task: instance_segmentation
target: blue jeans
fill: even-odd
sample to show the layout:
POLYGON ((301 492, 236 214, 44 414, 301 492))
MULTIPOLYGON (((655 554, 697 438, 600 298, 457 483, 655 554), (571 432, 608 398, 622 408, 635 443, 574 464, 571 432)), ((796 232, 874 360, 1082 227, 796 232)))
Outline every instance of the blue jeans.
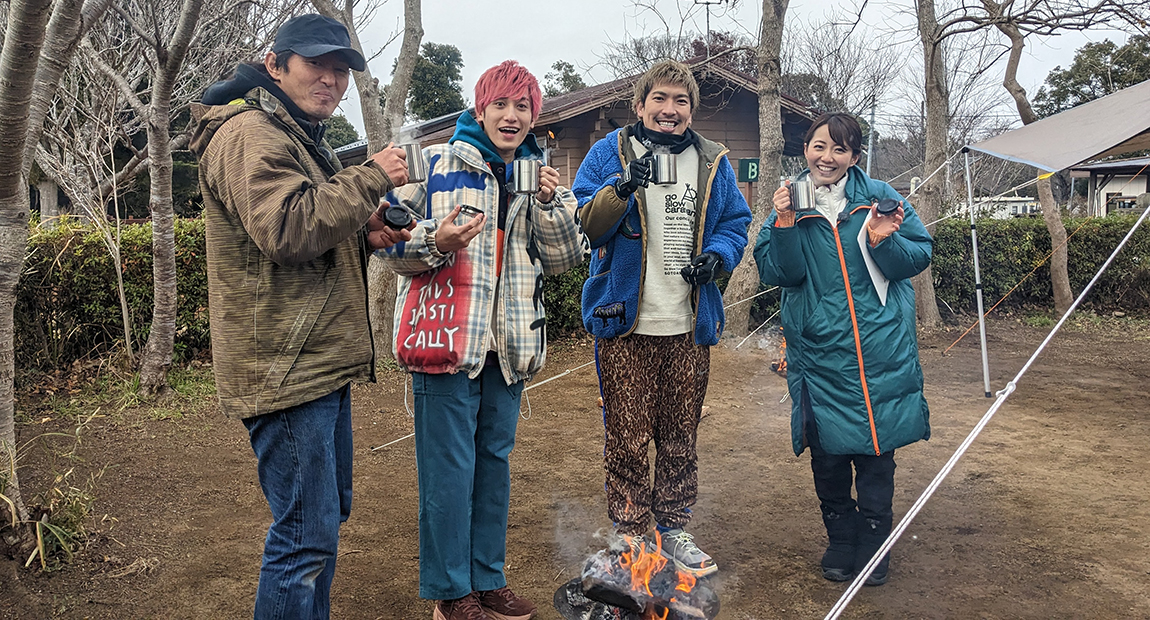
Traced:
POLYGON ((479 591, 498 589, 506 585, 504 573, 510 482, 509 456, 514 444, 523 384, 506 385, 498 366, 488 366, 473 381, 463 373, 433 375, 413 372, 413 391, 415 395, 415 431, 419 494, 420 596, 426 599, 452 600, 479 591))
POLYGON ((255 620, 328 619, 330 610, 330 588, 335 569, 340 525, 349 517, 352 497, 352 443, 350 389, 347 385, 321 398, 283 410, 243 420, 258 461, 259 480, 274 518, 266 538, 254 613, 255 620))

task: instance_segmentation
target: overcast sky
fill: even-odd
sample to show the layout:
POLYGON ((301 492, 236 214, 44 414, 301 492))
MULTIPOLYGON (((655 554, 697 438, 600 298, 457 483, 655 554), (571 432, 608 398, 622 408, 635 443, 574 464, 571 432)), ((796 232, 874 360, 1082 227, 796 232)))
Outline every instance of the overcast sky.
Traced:
MULTIPOLYGON (((555 60, 565 60, 578 67, 589 85, 611 80, 613 76, 595 65, 606 43, 667 30, 659 18, 650 12, 636 9, 631 0, 556 0, 542 1, 484 0, 423 0, 423 42, 450 43, 461 49, 463 60, 463 95, 471 104, 474 84, 484 70, 508 58, 520 61, 542 81, 555 60)), ((1123 43, 1126 37, 1120 33, 1100 32, 1045 38, 1030 45, 1020 67, 1020 83, 1033 94, 1052 68, 1070 65, 1075 50, 1088 42, 1111 38, 1123 43)), ((389 0, 380 8, 369 26, 361 29, 360 36, 367 54, 380 53, 369 61, 374 76, 386 84, 399 46, 398 40, 380 50, 402 20, 402 0, 389 0)), ((910 44, 917 39, 912 16, 906 15, 911 0, 871 0, 864 18, 876 36, 892 42, 905 41, 912 58, 921 58, 921 49, 910 44)), ((729 3, 712 7, 711 30, 740 31, 757 38, 761 1, 743 0, 732 10, 729 3)), ((787 21, 798 19, 812 23, 823 23, 832 10, 850 10, 854 3, 849 0, 791 0, 787 21)), ((671 27, 678 31, 681 10, 693 9, 687 29, 702 32, 706 26, 706 13, 689 0, 653 0, 671 27)), ((339 110, 362 132, 362 120, 354 86, 348 88, 348 96, 339 110)))

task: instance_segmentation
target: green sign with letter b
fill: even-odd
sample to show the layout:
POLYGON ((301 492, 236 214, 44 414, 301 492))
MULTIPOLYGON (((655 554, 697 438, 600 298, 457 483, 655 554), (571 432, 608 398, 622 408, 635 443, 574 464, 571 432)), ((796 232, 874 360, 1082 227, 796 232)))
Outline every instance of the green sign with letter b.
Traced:
POLYGON ((738 161, 737 182, 756 182, 759 175, 759 158, 741 158, 738 161))

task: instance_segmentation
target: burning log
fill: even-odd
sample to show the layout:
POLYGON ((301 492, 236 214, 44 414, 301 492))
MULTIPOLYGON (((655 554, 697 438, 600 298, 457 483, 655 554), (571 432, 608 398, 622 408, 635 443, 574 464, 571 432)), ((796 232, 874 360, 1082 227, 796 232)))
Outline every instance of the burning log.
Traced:
POLYGON ((584 594, 581 576, 573 579, 556 591, 553 601, 555 607, 562 617, 568 620, 642 620, 642 616, 638 613, 590 599, 584 594))
POLYGON ((719 602, 716 593, 708 587, 698 583, 694 576, 680 571, 661 554, 661 543, 656 535, 654 548, 625 539, 623 549, 612 548, 598 552, 588 560, 581 577, 566 584, 555 593, 555 608, 568 620, 713 620, 719 612, 719 602))

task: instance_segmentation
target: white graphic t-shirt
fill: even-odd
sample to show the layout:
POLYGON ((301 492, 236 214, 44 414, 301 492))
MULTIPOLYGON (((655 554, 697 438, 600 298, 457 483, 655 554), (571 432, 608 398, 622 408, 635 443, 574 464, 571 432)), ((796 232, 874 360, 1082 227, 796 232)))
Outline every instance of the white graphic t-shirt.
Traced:
MULTIPOLYGON (((635 333, 649 335, 677 335, 693 331, 692 318, 691 287, 679 273, 690 262, 695 243, 695 216, 700 198, 697 186, 699 159, 697 149, 689 148, 676 156, 678 183, 671 185, 657 185, 653 183, 643 190, 646 199, 644 218, 647 233, 646 268, 635 333)), ((631 141, 637 157, 646 153, 647 149, 632 136, 631 141)))

